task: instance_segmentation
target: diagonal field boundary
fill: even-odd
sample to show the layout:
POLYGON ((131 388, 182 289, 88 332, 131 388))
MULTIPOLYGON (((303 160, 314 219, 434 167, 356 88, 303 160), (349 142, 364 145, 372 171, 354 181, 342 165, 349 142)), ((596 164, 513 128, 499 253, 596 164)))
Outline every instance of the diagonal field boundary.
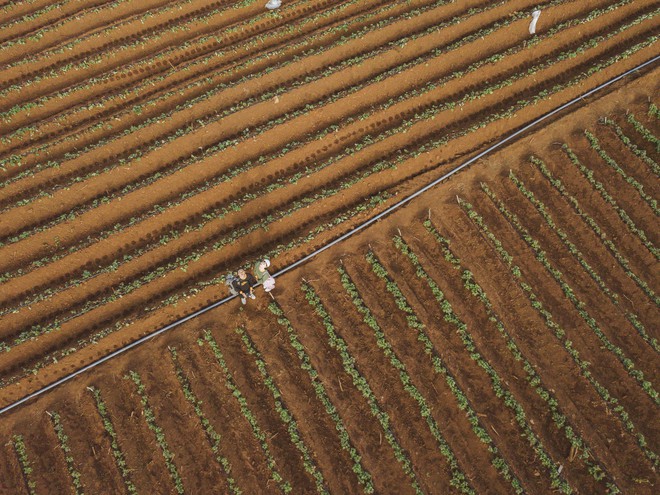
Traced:
MULTIPOLYGON (((491 153, 535 126, 599 91, 644 68, 651 66, 660 60, 660 54, 647 61, 607 81, 562 105, 540 117, 504 138, 445 174, 429 183, 420 189, 394 204, 383 211, 332 241, 275 273, 272 277, 278 277, 303 264, 324 251, 350 237, 408 203, 428 190, 434 187, 478 160, 491 153)), ((0 409, 1 415, 36 397, 113 358, 151 339, 228 302, 238 296, 231 295, 165 326, 133 342, 114 351, 109 354, 14 402, 0 409)))

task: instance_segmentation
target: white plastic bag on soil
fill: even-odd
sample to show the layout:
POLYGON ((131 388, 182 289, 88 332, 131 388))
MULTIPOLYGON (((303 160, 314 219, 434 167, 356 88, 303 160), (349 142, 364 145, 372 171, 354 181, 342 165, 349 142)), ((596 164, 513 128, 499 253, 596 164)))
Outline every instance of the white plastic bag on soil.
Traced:
POLYGON ((529 29, 529 33, 531 34, 535 34, 536 30, 536 25, 539 18, 541 14, 541 10, 534 10, 532 14, 532 21, 530 22, 529 29))

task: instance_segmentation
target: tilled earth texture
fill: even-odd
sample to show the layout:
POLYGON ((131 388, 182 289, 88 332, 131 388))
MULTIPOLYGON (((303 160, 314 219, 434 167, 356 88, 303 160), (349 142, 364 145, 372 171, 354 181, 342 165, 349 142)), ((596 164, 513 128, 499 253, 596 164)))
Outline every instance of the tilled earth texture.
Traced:
MULTIPOLYGON (((261 290, 244 306, 235 299, 129 351, 0 416, 0 494, 453 494, 655 494, 660 490, 660 343, 659 197, 660 193, 660 70, 656 62, 589 97, 475 163, 364 230, 279 277, 271 298, 261 290)), ((262 1, 143 0, 21 0, 0 3, 0 409, 227 295, 224 275, 268 255, 274 273, 323 246, 542 115, 658 55, 660 1, 645 0, 285 1, 271 12, 262 1), (542 11, 534 35, 528 32, 533 10, 542 11)))

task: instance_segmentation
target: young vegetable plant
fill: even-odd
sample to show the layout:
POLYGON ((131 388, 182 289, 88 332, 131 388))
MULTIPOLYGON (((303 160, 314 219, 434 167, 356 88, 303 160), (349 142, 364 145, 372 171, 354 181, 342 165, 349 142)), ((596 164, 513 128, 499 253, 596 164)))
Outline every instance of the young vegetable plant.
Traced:
POLYGON ((222 371, 225 378, 225 384, 239 404, 243 417, 247 420, 251 427, 254 436, 258 441, 267 460, 268 466, 271 472, 271 477, 281 491, 286 494, 290 493, 294 490, 289 481, 284 480, 277 468, 277 464, 271 452, 268 444, 266 435, 259 425, 256 417, 250 408, 245 398, 240 391, 217 343, 209 330, 205 330, 203 334, 204 340, 208 345, 222 371))
MULTIPOLYGON (((338 351, 341 357, 344 369, 351 377, 355 386, 362 394, 369 404, 370 410, 382 427, 385 438, 392 448, 396 458, 401 465, 405 474, 409 477, 412 488, 418 495, 423 493, 420 486, 408 455, 399 443, 391 428, 389 417, 382 409, 377 399, 367 381, 360 373, 355 365, 355 361, 350 354, 344 340, 338 336, 336 329, 329 319, 324 319, 323 322, 330 341, 330 346, 338 351)), ((274 302, 269 305, 269 309, 277 318, 278 323, 287 330, 291 343, 300 355, 306 351, 298 339, 290 322, 280 307, 274 302)))
POLYGON ((551 312, 546 309, 534 291, 533 287, 527 283, 519 266, 513 262, 513 258, 470 203, 458 197, 459 204, 467 216, 486 238, 505 265, 509 268, 515 280, 528 298, 531 307, 540 314, 545 324, 562 344, 579 369, 582 376, 587 380, 606 403, 609 410, 616 414, 625 429, 634 436, 641 450, 654 466, 659 466, 660 458, 657 453, 650 449, 644 435, 638 432, 625 408, 619 403, 619 399, 613 396, 608 389, 596 379, 590 369, 590 363, 581 358, 579 353, 575 348, 572 341, 566 337, 566 330, 557 323, 551 312))
POLYGON ((119 444, 116 432, 105 403, 103 400, 99 389, 90 385, 87 389, 92 393, 100 416, 103 423, 103 427, 110 438, 112 453, 119 471, 124 482, 125 488, 130 495, 137 495, 137 490, 131 479, 131 470, 126 463, 125 456, 119 444))

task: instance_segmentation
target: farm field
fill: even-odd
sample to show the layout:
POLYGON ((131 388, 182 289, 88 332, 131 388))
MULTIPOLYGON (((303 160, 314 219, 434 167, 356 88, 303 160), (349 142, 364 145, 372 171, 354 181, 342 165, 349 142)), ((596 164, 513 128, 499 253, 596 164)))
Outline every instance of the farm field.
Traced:
POLYGON ((538 5, 529 1, 288 2, 276 13, 266 12, 260 2, 87 2, 20 2, 15 9, 5 5, 0 57, 1 212, 0 253, 1 294, 0 385, 8 385, 73 353, 75 367, 220 298, 224 291, 220 278, 230 269, 266 253, 285 265, 412 190, 415 181, 439 176, 451 163, 657 52, 657 3, 628 1, 551 1, 541 4, 543 16, 537 36, 528 35, 529 14, 538 5))
POLYGON ((243 308, 236 299, 106 363, 0 418, 2 493, 613 493, 652 494, 658 486, 658 266, 657 262, 658 112, 645 91, 657 84, 654 71, 517 142, 420 197, 396 213, 279 278, 274 301, 262 294, 243 308))
MULTIPOLYGON (((656 493, 658 480, 658 210, 659 145, 658 68, 653 66, 449 180, 386 219, 278 279, 275 299, 226 304, 0 417, 0 493, 640 493, 656 493)), ((353 1, 287 2, 276 12, 266 12, 261 2, 28 0, 0 5, 0 379, 0 408, 225 295, 224 274, 267 254, 280 269, 345 232, 509 133, 565 102, 657 55, 659 3, 628 1, 353 1), (536 36, 527 32, 532 10, 543 10, 536 36)))

